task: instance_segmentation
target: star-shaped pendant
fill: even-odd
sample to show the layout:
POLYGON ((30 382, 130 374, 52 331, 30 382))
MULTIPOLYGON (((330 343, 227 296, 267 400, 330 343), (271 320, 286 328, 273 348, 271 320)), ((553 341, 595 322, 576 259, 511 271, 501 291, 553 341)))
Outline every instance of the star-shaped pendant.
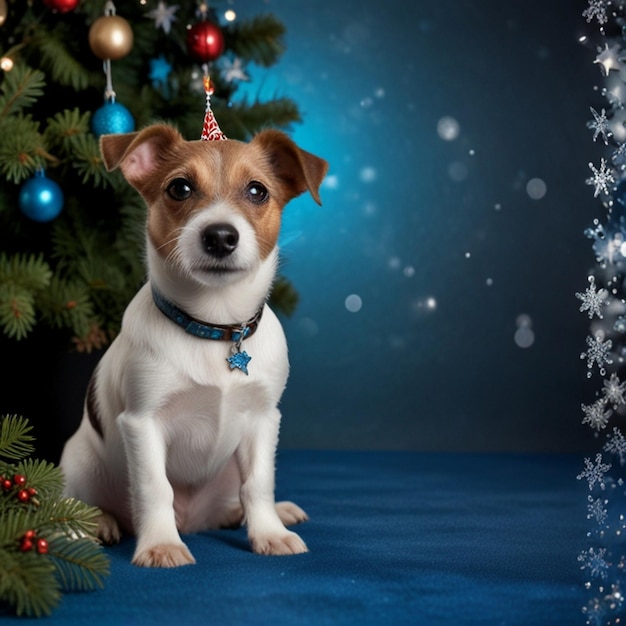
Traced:
POLYGON ((239 351, 234 353, 226 359, 229 363, 231 370, 235 369, 239 369, 247 375, 248 375, 248 371, 247 366, 251 359, 251 357, 244 351, 239 351))

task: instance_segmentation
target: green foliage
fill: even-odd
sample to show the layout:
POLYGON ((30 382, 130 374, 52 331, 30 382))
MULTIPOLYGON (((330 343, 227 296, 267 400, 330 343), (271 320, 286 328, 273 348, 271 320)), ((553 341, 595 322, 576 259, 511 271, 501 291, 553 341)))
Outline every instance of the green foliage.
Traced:
POLYGON ((3 415, 0 419, 0 607, 14 611, 18 615, 38 617, 51 614, 60 601, 63 592, 101 589, 109 572, 109 562, 94 534, 99 510, 75 499, 63 497, 64 480, 61 470, 49 462, 26 458, 32 451, 31 427, 23 417, 3 415), (21 489, 30 489, 28 500, 17 497, 21 489), (22 475, 25 480, 24 486, 14 477, 22 475), (43 539, 48 544, 42 548, 38 542, 43 539), (24 543, 28 538, 32 545, 24 543), (5 484, 9 480, 9 489, 5 484))
POLYGON ((267 67, 274 65, 285 49, 282 38, 285 32, 285 27, 274 15, 269 15, 258 16, 248 21, 232 24, 226 32, 226 39, 235 55, 246 61, 252 61, 259 65, 267 67))
POLYGON ((29 434, 32 428, 24 417, 13 415, 15 416, 5 416, 0 423, 0 456, 6 459, 17 460, 21 459, 30 454, 35 450, 31 443, 35 439, 29 434))

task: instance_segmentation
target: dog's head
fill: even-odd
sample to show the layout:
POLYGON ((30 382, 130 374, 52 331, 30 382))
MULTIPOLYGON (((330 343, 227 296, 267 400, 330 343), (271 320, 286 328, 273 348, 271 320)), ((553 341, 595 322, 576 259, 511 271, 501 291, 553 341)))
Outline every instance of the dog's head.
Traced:
POLYGON ((185 141, 178 131, 169 125, 157 124, 135 133, 102 136, 100 141, 101 151, 106 168, 110 171, 119 167, 129 183, 139 191, 148 206, 148 236, 155 250, 169 263, 175 264, 180 270, 204 283, 225 282, 254 268, 275 249, 279 233, 282 209, 293 198, 308 190, 316 202, 320 203, 319 188, 328 168, 326 161, 301 149, 284 133, 276 130, 261 131, 248 144, 234 140, 218 141, 185 141))

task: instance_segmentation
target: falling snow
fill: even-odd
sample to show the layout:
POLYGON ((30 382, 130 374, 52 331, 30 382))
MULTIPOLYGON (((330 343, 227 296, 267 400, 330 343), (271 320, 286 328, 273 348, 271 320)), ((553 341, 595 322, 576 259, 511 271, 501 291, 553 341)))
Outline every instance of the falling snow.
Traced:
POLYGON ((588 511, 587 518, 590 519, 594 519, 601 526, 605 523, 608 515, 608 513, 605 507, 607 501, 600 498, 595 499, 589 494, 588 499, 589 503, 587 507, 588 511))
POLYGON ((602 491, 606 488, 606 473, 611 468, 611 464, 606 464, 602 462, 602 454, 597 452, 594 463, 588 458, 584 459, 585 468, 577 477, 578 480, 586 479, 588 483, 589 489, 591 491, 597 482, 602 491))
MULTIPOLYGON (((610 356, 610 351, 612 347, 612 342, 610 339, 605 341, 599 336, 587 336, 586 341, 589 350, 580 354, 581 359, 587 359, 587 366, 590 370, 595 365, 597 365, 602 376, 605 373, 604 366, 613 362, 610 356)), ((591 377, 591 372, 589 372, 587 377, 591 377)))
POLYGON ((582 301, 579 311, 583 312, 587 311, 590 320, 595 314, 599 319, 603 319, 602 311, 602 307, 608 303, 608 291, 605 289, 596 290, 595 281, 593 277, 589 278, 590 286, 583 292, 576 292, 576 297, 582 301))
POLYGON ((578 557, 578 561, 582 563, 581 569, 586 569, 592 577, 606 579, 609 563, 605 560, 606 548, 600 548, 596 550, 592 547, 587 550, 583 550, 578 557))
POLYGON ((611 409, 606 410, 606 401, 603 397, 591 405, 586 405, 582 404, 581 408, 584 413, 583 424, 589 424, 590 427, 599 431, 607 427, 609 419, 613 412, 611 409))
POLYGON ((594 185, 594 198, 601 194, 599 193, 609 194, 609 185, 615 182, 615 180, 610 168, 608 168, 606 160, 602 157, 601 162, 600 169, 596 168, 592 163, 588 164, 594 175, 586 180, 586 184, 590 185, 594 185))
POLYGON ((610 130, 608 118, 606 116, 606 112, 604 107, 599 114, 593 107, 589 107, 594 117, 593 121, 588 122, 588 127, 594 130, 593 141, 595 142, 600 135, 605 145, 608 145, 608 139, 612 136, 612 132, 610 130))
POLYGON ((588 8, 584 10, 582 14, 586 19, 589 24, 595 17, 600 25, 601 25, 606 23, 608 18, 606 11, 607 7, 605 1, 606 0, 589 0, 589 4, 588 8))
POLYGON ((607 402, 611 404, 614 408, 626 402, 624 395, 626 392, 626 382, 623 384, 614 372, 608 380, 604 380, 602 392, 607 402))
POLYGON ((614 427, 613 431, 613 435, 609 435, 603 449, 606 452, 616 455, 619 459, 621 467, 626 461, 626 439, 618 427, 614 427))

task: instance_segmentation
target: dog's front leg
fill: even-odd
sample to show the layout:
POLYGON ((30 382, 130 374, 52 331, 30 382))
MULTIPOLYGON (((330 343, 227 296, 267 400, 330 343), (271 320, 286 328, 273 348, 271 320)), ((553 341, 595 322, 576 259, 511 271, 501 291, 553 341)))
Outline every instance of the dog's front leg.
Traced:
POLYGON ((157 423, 151 416, 124 413, 117 418, 122 435, 127 459, 128 475, 134 529, 137 539, 137 544, 133 560, 134 565, 149 567, 173 567, 195 563, 195 560, 181 539, 177 530, 173 502, 174 498, 173 491, 166 474, 166 445, 157 423))
POLYGON ((306 545, 297 534, 286 529, 281 521, 276 509, 274 494, 275 478, 275 454, 278 437, 278 429, 280 421, 280 412, 276 409, 266 416, 255 416, 254 426, 250 427, 249 431, 237 451, 236 456, 242 480, 240 495, 244 513, 248 536, 253 551, 258 554, 275 555, 286 555, 308 552, 306 545))

